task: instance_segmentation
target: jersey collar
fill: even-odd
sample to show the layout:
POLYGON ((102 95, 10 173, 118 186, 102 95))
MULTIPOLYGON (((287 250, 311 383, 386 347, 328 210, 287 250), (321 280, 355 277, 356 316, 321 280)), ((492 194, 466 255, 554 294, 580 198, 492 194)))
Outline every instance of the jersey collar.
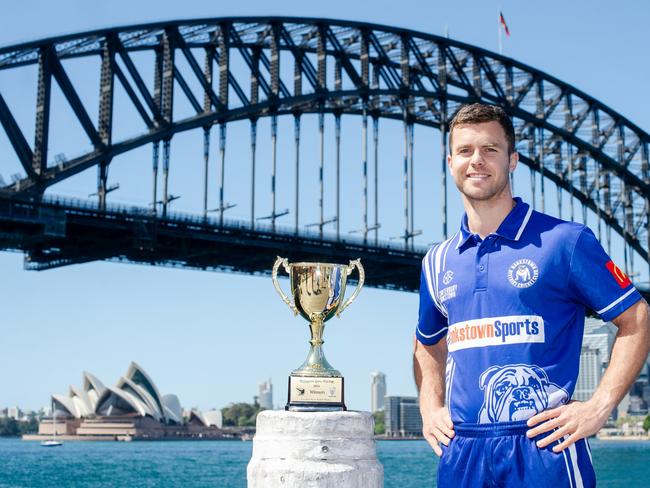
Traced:
MULTIPOLYGON (((515 241, 519 240, 529 220, 532 213, 532 208, 518 197, 514 197, 515 205, 494 233, 494 234, 509 240, 515 241)), ((456 249, 463 247, 467 242, 476 243, 478 237, 471 233, 468 226, 468 218, 466 213, 464 213, 461 222, 459 237, 456 249)))

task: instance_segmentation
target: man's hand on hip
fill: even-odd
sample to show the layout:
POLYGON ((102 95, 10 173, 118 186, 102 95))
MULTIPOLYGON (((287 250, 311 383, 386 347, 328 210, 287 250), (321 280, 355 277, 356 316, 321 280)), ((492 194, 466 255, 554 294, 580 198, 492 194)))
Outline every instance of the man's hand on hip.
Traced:
POLYGON ((550 434, 537 442, 538 448, 544 448, 556 441, 562 440, 559 444, 553 447, 554 452, 559 453, 579 440, 597 433, 609 416, 609 411, 597 408, 591 401, 582 402, 575 401, 556 408, 541 412, 528 420, 527 425, 534 428, 527 431, 527 437, 532 438, 544 433, 552 431, 550 434))
POLYGON ((423 435, 434 451, 440 457, 443 453, 440 444, 447 446, 455 434, 449 412, 446 406, 442 407, 436 407, 428 409, 421 409, 423 424, 423 435))

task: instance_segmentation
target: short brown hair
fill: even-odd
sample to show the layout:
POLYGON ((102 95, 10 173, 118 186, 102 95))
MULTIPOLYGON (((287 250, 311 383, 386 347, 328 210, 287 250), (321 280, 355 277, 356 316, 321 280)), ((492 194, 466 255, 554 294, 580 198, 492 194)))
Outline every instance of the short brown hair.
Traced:
POLYGON ((515 141, 514 128, 511 119, 502 108, 498 106, 478 103, 463 105, 456 113, 450 124, 449 140, 450 152, 452 144, 452 136, 454 128, 458 126, 465 125, 477 124, 494 121, 498 122, 504 130, 508 147, 509 154, 515 152, 515 141))

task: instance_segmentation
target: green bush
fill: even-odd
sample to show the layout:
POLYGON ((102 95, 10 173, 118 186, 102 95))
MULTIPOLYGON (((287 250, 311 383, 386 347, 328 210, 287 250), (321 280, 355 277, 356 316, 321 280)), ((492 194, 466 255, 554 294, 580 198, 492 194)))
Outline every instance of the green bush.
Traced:
POLYGON ((242 427, 255 426, 257 414, 261 411, 259 404, 235 403, 223 408, 222 407, 223 426, 237 426, 242 427))
POLYGON ((9 418, 0 419, 0 436, 18 436, 20 432, 17 421, 13 419, 9 418))
POLYGON ((383 435, 385 432, 385 413, 382 411, 372 413, 375 423, 374 431, 375 435, 383 435))

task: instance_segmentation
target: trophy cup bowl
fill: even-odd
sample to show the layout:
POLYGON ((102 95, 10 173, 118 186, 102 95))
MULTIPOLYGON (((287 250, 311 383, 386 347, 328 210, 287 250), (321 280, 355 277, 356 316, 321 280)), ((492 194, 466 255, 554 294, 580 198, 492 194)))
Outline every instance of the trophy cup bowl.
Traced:
POLYGON ((325 358, 322 347, 324 326, 325 322, 334 316, 339 316, 354 300, 363 286, 365 275, 360 260, 353 260, 347 265, 312 262, 302 262, 289 264, 287 259, 278 257, 273 267, 272 278, 276 290, 285 303, 293 310, 296 315, 300 315, 310 322, 311 337, 309 354, 303 364, 291 373, 289 380, 289 401, 285 409, 297 411, 327 411, 346 410, 344 402, 343 377, 340 372, 332 367, 325 358), (281 265, 289 275, 292 301, 283 292, 277 280, 277 275, 281 265), (356 266, 359 273, 359 280, 356 288, 348 300, 344 301, 347 279, 356 266))

